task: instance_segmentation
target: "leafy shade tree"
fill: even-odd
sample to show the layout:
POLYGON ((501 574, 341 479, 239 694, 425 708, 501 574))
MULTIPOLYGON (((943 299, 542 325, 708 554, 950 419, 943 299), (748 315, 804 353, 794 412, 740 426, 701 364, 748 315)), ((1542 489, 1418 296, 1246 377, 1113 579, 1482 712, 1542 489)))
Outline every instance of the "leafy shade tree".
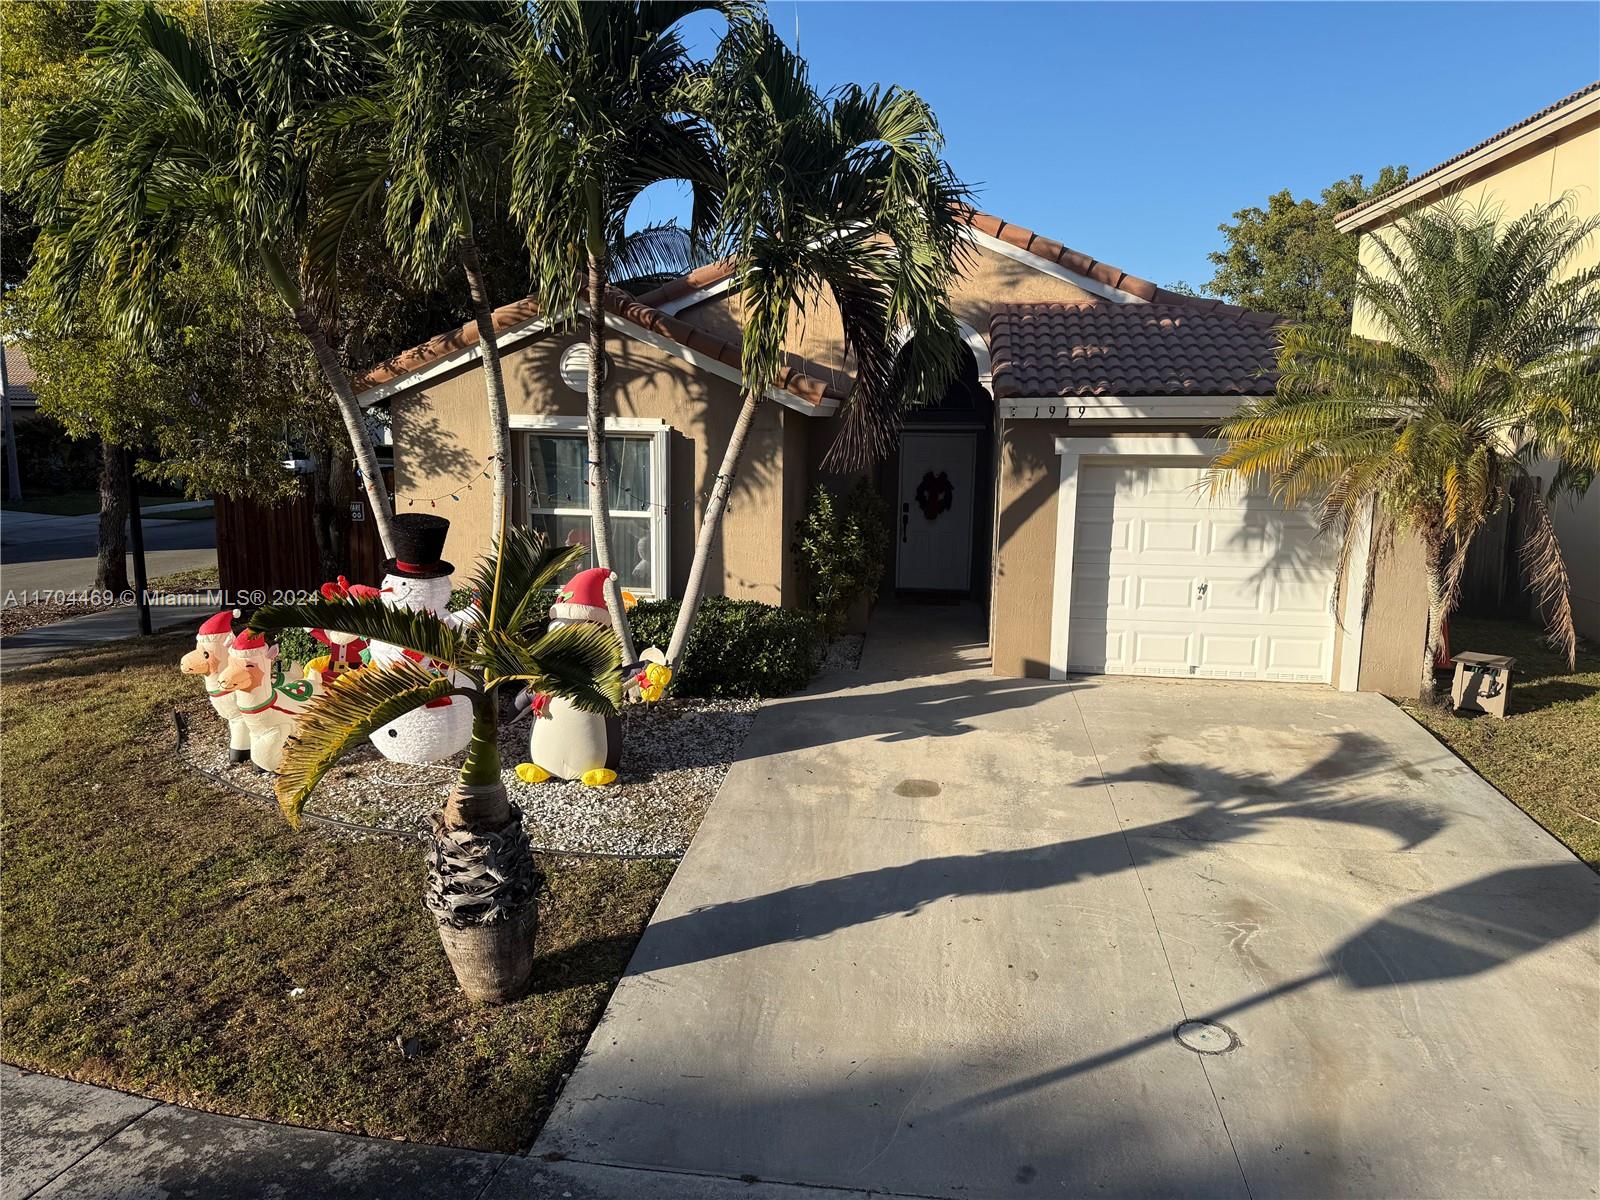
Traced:
MULTIPOLYGON (((634 200, 645 188, 665 180, 685 180, 692 189, 691 235, 697 242, 717 217, 720 179, 717 151, 708 130, 686 102, 685 85, 694 67, 676 28, 685 17, 700 11, 725 12, 742 21, 742 6, 720 0, 594 4, 575 0, 534 0, 536 41, 518 63, 517 127, 512 164, 512 209, 525 231, 536 292, 551 319, 568 320, 583 302, 588 309, 587 478, 595 565, 612 565, 604 428, 606 294, 613 281, 612 249, 626 241, 625 219, 634 200)), ((635 654, 619 588, 614 579, 606 589, 607 609, 628 662, 635 654)))
POLYGON ((759 405, 787 373, 785 344, 792 322, 822 297, 830 298, 841 316, 845 350, 856 366, 856 383, 843 429, 826 461, 841 470, 860 469, 892 444, 902 408, 938 398, 957 369, 962 346, 947 291, 969 245, 960 213, 969 195, 942 159, 943 139, 932 110, 915 92, 846 86, 822 98, 811 87, 804 64, 764 22, 734 26, 715 62, 697 81, 692 101, 718 131, 726 163, 725 238, 738 265, 735 277, 743 316, 742 361, 743 401, 702 516, 696 548, 667 656, 670 665, 679 662, 703 592, 707 566, 759 405))
POLYGON ((1348 329, 1357 274, 1358 235, 1339 232, 1333 222, 1342 213, 1399 186, 1407 179, 1407 167, 1385 166, 1370 186, 1359 173, 1338 181, 1322 191, 1321 200, 1297 199, 1286 189, 1269 197, 1266 210, 1254 206, 1234 212, 1234 223, 1218 225, 1227 247, 1208 256, 1216 271, 1205 289, 1207 293, 1253 310, 1276 312, 1292 322, 1348 329))
POLYGON ((132 345, 107 331, 92 297, 87 295, 68 329, 52 322, 50 299, 34 279, 26 280, 5 298, 4 337, 22 344, 37 372, 40 410, 60 423, 71 437, 97 437, 106 451, 102 454, 98 588, 120 592, 128 587, 125 562, 128 485, 126 447, 148 452, 137 471, 145 477, 179 485, 196 498, 231 494, 270 503, 294 494, 298 481, 281 467, 291 450, 290 435, 309 442, 333 414, 315 387, 308 360, 276 300, 257 291, 242 292, 204 260, 183 265, 162 286, 183 298, 171 306, 159 340, 144 348, 132 345))
POLYGON ((1303 325, 1285 329, 1276 395, 1249 402, 1222 425, 1227 446, 1213 464, 1212 487, 1226 488, 1235 476, 1268 481, 1274 495, 1286 502, 1320 499, 1322 528, 1343 537, 1345 548, 1373 502, 1392 528, 1417 536, 1425 560, 1429 615, 1419 662, 1420 695, 1434 700, 1433 666, 1473 537, 1502 505, 1517 501, 1521 552, 1555 643, 1573 664, 1575 639, 1566 569, 1545 499, 1528 476, 1539 460, 1557 463, 1547 497, 1585 490, 1600 467, 1600 267, 1575 268, 1574 257, 1600 226, 1600 218, 1581 221, 1559 202, 1499 225, 1494 213, 1448 206, 1412 214, 1376 238, 1378 269, 1357 271, 1356 302, 1373 317, 1374 339, 1303 325))
POLYGON ((409 282, 426 287, 457 266, 465 277, 482 355, 492 448, 492 529, 502 530, 510 494, 512 459, 505 385, 492 313, 495 306, 477 232, 480 223, 503 224, 514 116, 512 67, 524 53, 533 29, 525 6, 505 0, 442 3, 365 0, 330 5, 319 0, 295 0, 256 8, 247 44, 256 69, 291 109, 298 109, 329 166, 320 218, 309 242, 317 273, 333 277, 346 235, 367 217, 380 215, 384 239, 409 282))
POLYGON ((456 629, 431 614, 394 609, 379 600, 333 600, 262 608, 250 619, 251 628, 268 635, 310 626, 398 645, 431 658, 448 670, 442 675, 407 661, 345 673, 307 711, 288 745, 274 786, 279 803, 290 823, 298 827, 305 802, 330 766, 384 724, 444 696, 465 697, 473 706, 472 736, 456 790, 433 820, 426 899, 464 991, 476 1001, 505 1002, 524 994, 530 981, 539 878, 519 811, 507 800, 498 753, 499 688, 529 688, 568 699, 582 711, 613 712, 620 701, 619 650, 612 631, 587 623, 548 629, 539 596, 582 552, 578 546, 550 552, 536 535, 513 529, 477 569, 478 623, 456 629))
POLYGON ((94 32, 93 75, 83 100, 41 115, 26 133, 22 175, 41 230, 35 249, 35 273, 52 296, 54 321, 66 328, 89 282, 106 328, 138 348, 157 343, 164 318, 162 282, 179 267, 186 245, 198 241, 218 263, 244 278, 263 277, 285 304, 317 360, 345 425, 385 549, 393 555, 391 506, 368 431, 321 314, 304 292, 299 271, 284 254, 304 245, 310 187, 299 130, 289 116, 264 102, 232 45, 195 35, 181 19, 149 4, 103 6, 94 32))

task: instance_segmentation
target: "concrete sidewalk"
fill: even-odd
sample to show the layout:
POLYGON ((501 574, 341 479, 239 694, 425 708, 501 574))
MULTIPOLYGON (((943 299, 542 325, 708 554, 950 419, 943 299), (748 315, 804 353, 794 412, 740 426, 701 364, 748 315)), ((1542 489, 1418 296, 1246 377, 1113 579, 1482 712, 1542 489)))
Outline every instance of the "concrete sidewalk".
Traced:
MULTIPOLYGON (((0 641, 0 670, 30 665, 66 654, 76 649, 98 645, 138 635, 138 617, 136 608, 130 605, 96 611, 11 635, 0 641)), ((152 604, 151 619, 153 632, 158 633, 175 628, 195 627, 219 610, 217 604, 152 604)))
POLYGON ((467 1151, 304 1129, 207 1113, 0 1065, 0 1200, 162 1200, 185 1196, 214 1200, 257 1200, 266 1196, 334 1200, 760 1200, 849 1200, 849 1195, 680 1175, 538 1161, 519 1156, 467 1151))
POLYGON ((588 1163, 935 1197, 1591 1196, 1599 1159, 1600 880, 1385 699, 1308 687, 1128 679, 1053 682, 994 679, 982 667, 982 632, 967 609, 879 609, 861 671, 764 707, 534 1150, 588 1163))

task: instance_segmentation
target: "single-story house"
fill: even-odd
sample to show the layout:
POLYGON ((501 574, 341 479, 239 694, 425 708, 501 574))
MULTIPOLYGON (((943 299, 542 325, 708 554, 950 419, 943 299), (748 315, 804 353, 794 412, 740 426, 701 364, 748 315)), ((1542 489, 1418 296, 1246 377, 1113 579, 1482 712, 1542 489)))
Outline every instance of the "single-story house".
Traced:
MULTIPOLYGON (((1533 208, 1566 198, 1582 220, 1600 216, 1600 84, 1598 80, 1409 180, 1406 184, 1341 215, 1336 224, 1342 231, 1360 233, 1360 261, 1376 270, 1380 261, 1375 239, 1407 211, 1446 202, 1495 210, 1507 222, 1533 208)), ((1583 636, 1600 641, 1600 488, 1593 488, 1582 500, 1565 499, 1554 506, 1553 517, 1569 575, 1575 623, 1583 636)), ((1420 554, 1414 545, 1397 544, 1394 559, 1383 565, 1367 621, 1377 637, 1396 644, 1421 645, 1426 625, 1426 598, 1420 554)), ((1414 694, 1415 682, 1387 672, 1396 655, 1386 649, 1374 655, 1370 687, 1394 694, 1414 694)), ((1572 272, 1600 265, 1600 238, 1592 238, 1569 265, 1572 272)), ((1352 319, 1355 333, 1375 336, 1371 315, 1358 308, 1352 319)), ((1499 521, 1485 535, 1497 539, 1495 559, 1506 557, 1505 521, 1499 521)), ((1515 546, 1509 547, 1511 574, 1515 574, 1515 546)), ((1553 465, 1545 463, 1543 477, 1548 482, 1553 465)))
MULTIPOLYGON (((1368 674, 1356 589, 1337 588, 1340 556, 1305 511, 1284 511, 1261 492, 1204 495, 1196 488, 1217 445, 1214 426, 1244 398, 1273 388, 1274 317, 1176 293, 1029 230, 976 211, 968 216, 975 251, 952 296, 968 350, 965 370, 940 403, 913 415, 877 477, 896 522, 886 590, 972 595, 989 607, 994 672, 1010 676, 1105 672, 1323 683, 1353 690, 1368 674)), ((616 291, 607 299, 615 558, 625 586, 650 596, 675 595, 687 576, 701 508, 739 406, 740 305, 727 264, 715 264, 636 298, 616 291)), ((823 301, 794 323, 787 376, 762 407, 711 568, 713 586, 730 596, 790 605, 799 595, 791 536, 838 429, 851 382, 836 311, 823 301)), ((357 382, 363 404, 388 403, 394 434, 396 504, 452 517, 451 552, 458 564, 489 545, 488 424, 475 326, 469 324, 384 362, 357 382)), ((529 300, 496 311, 515 447, 515 520, 545 527, 557 540, 587 540, 582 437, 587 351, 582 328, 551 328, 529 300)))

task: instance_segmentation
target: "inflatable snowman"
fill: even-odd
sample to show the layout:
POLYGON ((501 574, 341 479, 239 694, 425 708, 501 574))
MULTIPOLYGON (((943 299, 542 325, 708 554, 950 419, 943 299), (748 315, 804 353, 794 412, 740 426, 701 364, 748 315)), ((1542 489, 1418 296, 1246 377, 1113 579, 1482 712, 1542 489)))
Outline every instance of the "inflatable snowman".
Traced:
MULTIPOLYGON (((394 518, 396 557, 384 563, 383 598, 392 607, 431 612, 453 628, 471 624, 477 618, 474 610, 458 613, 448 612, 454 566, 441 558, 449 526, 447 519, 429 514, 402 513, 394 518)), ((472 705, 466 696, 441 697, 375 730, 369 738, 382 755, 394 761, 417 764, 439 761, 463 750, 471 739, 472 705)), ((404 658, 442 673, 446 668, 418 652, 375 640, 369 647, 370 660, 377 665, 388 665, 404 658)), ((465 686, 470 682, 457 673, 453 681, 465 686)))
MULTIPOLYGON (((532 702, 533 721, 529 747, 530 762, 518 765, 517 776, 527 782, 540 782, 552 776, 564 780, 580 780, 591 787, 614 783, 620 763, 622 747, 621 721, 617 715, 582 712, 568 700, 541 693, 532 702)), ((549 610, 549 628, 584 622, 610 627, 603 589, 615 573, 605 568, 593 568, 578 573, 561 588, 557 601, 549 610)), ((624 591, 624 604, 631 604, 633 598, 624 591)))

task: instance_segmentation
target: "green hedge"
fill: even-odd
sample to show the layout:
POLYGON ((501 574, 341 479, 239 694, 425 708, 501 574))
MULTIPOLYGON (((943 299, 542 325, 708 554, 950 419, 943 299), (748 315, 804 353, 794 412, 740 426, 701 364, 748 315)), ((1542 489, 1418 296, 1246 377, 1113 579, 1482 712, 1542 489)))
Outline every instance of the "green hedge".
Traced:
MULTIPOLYGON (((810 680, 820 662, 822 647, 815 622, 810 615, 756 602, 709 595, 702 602, 671 690, 675 695, 718 698, 767 697, 783 695, 801 688, 810 680)), ((654 645, 666 650, 680 606, 675 599, 639 603, 629 614, 638 650, 654 645)))

